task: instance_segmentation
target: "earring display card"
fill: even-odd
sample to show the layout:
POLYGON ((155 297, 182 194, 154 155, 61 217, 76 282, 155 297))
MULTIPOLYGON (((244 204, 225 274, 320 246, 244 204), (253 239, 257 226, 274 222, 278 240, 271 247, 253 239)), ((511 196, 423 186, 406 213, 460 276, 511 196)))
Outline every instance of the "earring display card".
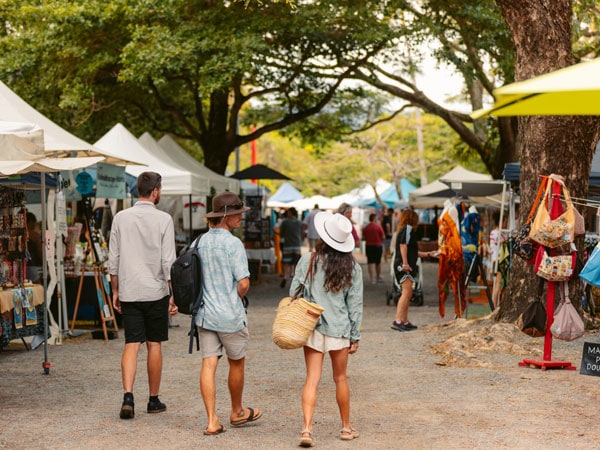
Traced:
POLYGON ((26 303, 24 303, 23 308, 24 308, 26 317, 25 318, 26 326, 29 326, 37 324, 37 316, 34 304, 33 292, 33 288, 29 287, 23 289, 25 295, 26 303))
POLYGON ((23 326, 23 314, 22 301, 21 290, 15 289, 13 292, 13 303, 14 307, 13 310, 13 314, 15 329, 21 329, 23 326))

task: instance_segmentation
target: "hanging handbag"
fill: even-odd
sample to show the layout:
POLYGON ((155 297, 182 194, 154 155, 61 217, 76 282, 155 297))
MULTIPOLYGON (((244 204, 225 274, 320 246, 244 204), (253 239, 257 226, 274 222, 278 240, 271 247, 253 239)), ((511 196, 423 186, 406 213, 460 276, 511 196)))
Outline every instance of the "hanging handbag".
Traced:
POLYGON ((569 341, 576 339, 584 335, 585 331, 585 327, 583 321, 569 299, 568 282, 562 282, 558 284, 561 300, 561 301, 556 309, 554 316, 554 320, 550 328, 553 336, 558 339, 569 341))
POLYGON ((585 222, 584 218, 580 212, 575 208, 573 208, 574 215, 575 219, 574 230, 575 235, 582 235, 586 233, 585 226, 585 222))
MULTIPOLYGON (((311 255, 308 269, 304 281, 297 290, 293 297, 284 297, 279 303, 272 329, 272 340, 279 347, 283 349, 294 349, 303 347, 306 342, 317 325, 324 308, 317 304, 300 297, 305 287, 308 277, 312 277, 313 264, 315 253, 311 255)), ((310 291, 308 298, 311 298, 310 291)))
POLYGON ((579 277, 588 283, 594 286, 600 286, 600 241, 594 248, 592 252, 580 273, 579 272, 579 277))
POLYGON ((543 291, 544 281, 543 279, 539 279, 538 290, 536 297, 531 301, 523 312, 519 317, 516 323, 517 327, 526 334, 532 337, 538 337, 545 336, 546 330, 547 315, 545 307, 541 300, 543 291))
POLYGON ((532 260, 535 255, 535 251, 534 246, 538 246, 530 239, 529 235, 531 230, 531 223, 532 221, 547 183, 547 177, 543 177, 538 189, 536 196, 531 208, 528 216, 524 224, 522 225, 513 241, 513 248, 512 246, 513 253, 526 261, 532 260))
POLYGON ((564 281, 570 279, 573 275, 576 263, 576 252, 572 252, 569 254, 564 254, 553 256, 549 256, 545 248, 540 246, 538 250, 534 267, 535 274, 549 281, 564 281))
POLYGON ((548 182, 544 196, 540 204, 536 215, 531 227, 530 238, 542 245, 551 248, 571 243, 574 239, 575 216, 573 211, 573 207, 568 190, 564 183, 553 177, 550 183, 548 182), (565 199, 566 210, 557 218, 551 220, 547 205, 547 202, 552 185, 552 181, 559 183, 565 199))

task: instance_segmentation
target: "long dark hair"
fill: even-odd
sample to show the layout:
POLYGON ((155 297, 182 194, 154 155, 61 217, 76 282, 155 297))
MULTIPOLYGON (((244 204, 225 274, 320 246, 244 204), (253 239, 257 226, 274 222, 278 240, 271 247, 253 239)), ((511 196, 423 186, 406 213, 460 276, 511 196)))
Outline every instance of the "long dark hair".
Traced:
POLYGON ((324 287, 326 291, 339 292, 347 288, 351 285, 352 277, 352 272, 354 263, 354 258, 351 252, 347 253, 340 252, 334 249, 319 239, 315 246, 316 256, 314 259, 313 271, 316 271, 319 263, 321 262, 325 277, 324 287))

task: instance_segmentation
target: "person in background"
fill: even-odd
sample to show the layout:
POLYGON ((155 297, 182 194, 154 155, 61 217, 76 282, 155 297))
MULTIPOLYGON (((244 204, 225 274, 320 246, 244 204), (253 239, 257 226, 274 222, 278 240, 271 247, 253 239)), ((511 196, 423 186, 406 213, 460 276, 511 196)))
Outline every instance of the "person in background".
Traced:
POLYGON ((203 297, 203 304, 196 316, 202 361, 200 376, 200 389, 207 416, 208 424, 204 431, 204 435, 217 435, 227 431, 218 418, 216 407, 216 373, 219 360, 225 353, 229 364, 228 387, 231 401, 230 422, 231 426, 241 426, 257 420, 262 416, 262 410, 243 406, 243 395, 246 352, 250 337, 247 325, 247 318, 243 300, 250 287, 248 263, 243 242, 231 232, 240 227, 243 213, 249 210, 235 193, 225 191, 215 196, 212 201, 212 211, 205 215, 210 229, 200 239, 197 246, 202 263, 203 297))
POLYGON ((286 287, 287 277, 293 277, 296 265, 301 255, 302 233, 302 223, 298 218, 298 213, 296 208, 292 207, 286 210, 284 218, 280 225, 280 234, 282 253, 282 264, 283 278, 280 284, 281 289, 286 287))
POLYGON ((315 204, 313 208, 306 216, 303 221, 303 238, 306 237, 308 241, 309 247, 309 251, 311 252, 315 249, 315 244, 319 236, 316 231, 314 224, 314 216, 320 212, 319 205, 315 204))
POLYGON ((133 390, 137 367, 137 358, 141 345, 146 341, 149 396, 147 413, 159 413, 166 410, 166 405, 158 399, 163 364, 161 342, 168 340, 169 316, 177 313, 177 308, 171 294, 170 269, 176 258, 174 226, 170 215, 155 208, 160 201, 161 189, 161 176, 154 172, 142 172, 137 179, 137 185, 139 200, 133 207, 120 211, 114 218, 111 229, 109 251, 109 269, 114 310, 122 314, 125 333, 125 345, 121 360, 122 382, 125 393, 120 413, 120 419, 133 419, 135 414, 133 390))
POLYGON ((495 211, 492 216, 493 228, 490 232, 489 246, 492 274, 495 279, 493 282, 492 297, 494 307, 498 307, 498 305, 501 287, 501 272, 498 267, 500 256, 500 248, 503 241, 500 226, 500 211, 495 211))
POLYGON ((322 373, 325 354, 328 352, 331 360, 336 392, 336 398, 341 420, 340 439, 345 441, 359 438, 359 433, 352 425, 350 419, 350 392, 347 375, 348 356, 357 352, 361 336, 360 332, 363 310, 363 284, 361 267, 354 259, 352 252, 354 245, 351 222, 344 215, 321 212, 315 216, 315 224, 320 238, 316 244, 315 253, 305 253, 300 260, 290 287, 290 295, 294 295, 307 278, 303 295, 325 308, 319 322, 303 348, 306 368, 306 377, 302 393, 303 423, 300 442, 300 446, 311 447, 315 445, 313 434, 313 418, 316 405, 318 388, 322 373), (307 277, 310 265, 312 274, 307 277))
POLYGON ((394 213, 394 208, 388 208, 382 220, 382 227, 384 231, 385 235, 384 242, 384 255, 386 263, 390 259, 391 253, 391 242, 394 231, 393 225, 394 213))
POLYGON ((431 257, 435 256, 435 252, 422 252, 418 250, 418 244, 416 235, 414 232, 419 220, 417 213, 413 210, 404 210, 401 215, 395 240, 395 248, 394 271, 402 292, 397 304, 397 308, 395 318, 391 328, 398 331, 411 331, 419 328, 408 320, 408 310, 410 301, 413 295, 413 286, 418 275, 418 270, 417 261, 418 257, 431 257))
POLYGON ((360 239, 358 235, 354 221, 352 219, 352 211, 353 207, 347 203, 342 203, 338 208, 337 213, 344 215, 345 217, 349 219, 352 225, 352 234, 356 248, 360 247, 360 239))
POLYGON ((34 283, 40 283, 42 280, 43 260, 42 253, 42 238, 37 226, 37 217, 32 213, 28 211, 26 215, 27 237, 28 235, 27 244, 27 250, 29 253, 29 258, 27 262, 27 279, 34 283))
POLYGON ((362 230, 362 238, 365 242, 365 251, 367 258, 368 270, 370 282, 373 284, 384 281, 381 277, 381 261, 383 250, 383 242, 385 235, 383 228, 376 221, 376 214, 372 212, 369 216, 369 222, 362 230))

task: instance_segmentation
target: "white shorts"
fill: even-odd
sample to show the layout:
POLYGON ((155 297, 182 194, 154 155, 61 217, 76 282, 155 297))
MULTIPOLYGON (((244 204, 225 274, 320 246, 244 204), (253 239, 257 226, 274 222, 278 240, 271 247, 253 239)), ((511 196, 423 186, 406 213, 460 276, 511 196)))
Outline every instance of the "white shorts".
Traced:
POLYGON ((340 350, 345 348, 349 348, 350 344, 350 340, 345 338, 340 338, 323 335, 323 334, 315 330, 309 337, 305 345, 306 346, 322 353, 328 353, 329 351, 333 351, 340 350))

